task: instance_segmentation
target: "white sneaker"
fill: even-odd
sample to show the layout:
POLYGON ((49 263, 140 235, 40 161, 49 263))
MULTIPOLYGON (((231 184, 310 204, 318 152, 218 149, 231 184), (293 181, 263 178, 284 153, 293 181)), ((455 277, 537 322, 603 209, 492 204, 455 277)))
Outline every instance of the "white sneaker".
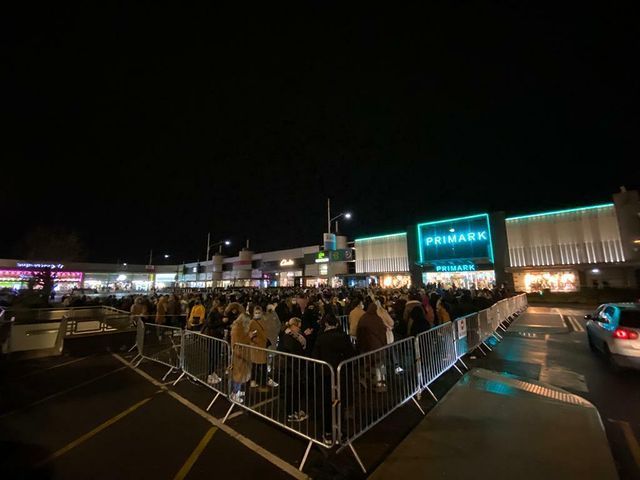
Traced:
POLYGON ((256 381, 255 380, 251 380, 250 385, 251 388, 255 388, 259 386, 258 385, 256 381))
POLYGON ((273 380, 274 379, 269 378, 267 384, 267 386, 272 388, 276 388, 280 385, 278 383, 273 380))
POLYGON ((243 403, 244 401, 244 400, 241 394, 240 396, 240 392, 236 392, 238 393, 232 393, 229 397, 232 402, 239 403, 243 403))
POLYGON ((207 383, 210 385, 215 385, 221 382, 222 379, 215 373, 211 373, 207 378, 207 383))
POLYGON ((395 374, 398 375, 404 373, 404 369, 400 366, 398 364, 395 369, 395 374))
POLYGON ((303 411, 301 410, 297 412, 298 421, 303 421, 307 419, 308 417, 308 415, 303 411))

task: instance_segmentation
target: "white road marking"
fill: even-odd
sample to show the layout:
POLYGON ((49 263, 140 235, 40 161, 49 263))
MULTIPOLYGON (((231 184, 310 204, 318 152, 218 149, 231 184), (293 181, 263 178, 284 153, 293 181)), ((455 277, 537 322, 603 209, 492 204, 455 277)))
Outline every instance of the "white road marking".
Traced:
POLYGON ((250 450, 261 456, 274 465, 295 478, 302 480, 310 479, 307 475, 299 471, 298 469, 234 430, 226 424, 221 423, 221 421, 195 405, 191 402, 152 377, 142 370, 135 368, 118 354, 112 353, 113 356, 154 385, 159 387, 183 405, 238 441, 250 450))

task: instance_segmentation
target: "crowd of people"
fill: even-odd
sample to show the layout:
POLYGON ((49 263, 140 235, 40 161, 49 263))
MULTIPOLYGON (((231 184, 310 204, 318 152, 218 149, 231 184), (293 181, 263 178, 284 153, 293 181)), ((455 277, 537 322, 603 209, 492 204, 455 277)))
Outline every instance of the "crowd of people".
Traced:
MULTIPOLYGON (((292 392, 299 391, 303 380, 293 361, 279 361, 277 367, 267 353, 269 349, 326 362, 336 371, 340 363, 360 353, 371 352, 403 338, 414 336, 459 317, 487 308, 510 294, 504 288, 490 290, 444 289, 437 285, 428 285, 423 288, 405 289, 388 289, 380 288, 358 289, 348 288, 326 289, 279 288, 257 289, 245 288, 217 289, 201 292, 141 295, 135 296, 73 299, 70 306, 105 305, 129 312, 132 317, 150 323, 180 327, 229 342, 233 352, 230 372, 211 372, 208 381, 214 384, 222 381, 222 375, 229 373, 232 385, 230 395, 235 402, 243 403, 246 391, 266 392, 279 386, 279 382, 286 382, 281 391, 292 392), (234 346, 238 344, 258 347, 247 352, 234 346)), ((387 391, 385 361, 375 361, 371 373, 371 388, 377 392, 387 391)), ((288 422, 301 422, 308 418, 298 398, 292 396, 287 402, 288 422)), ((324 417, 326 431, 330 431, 330 416, 328 412, 324 417)), ((396 373, 403 368, 395 365, 396 373)), ((330 398, 324 404, 331 405, 330 398)))

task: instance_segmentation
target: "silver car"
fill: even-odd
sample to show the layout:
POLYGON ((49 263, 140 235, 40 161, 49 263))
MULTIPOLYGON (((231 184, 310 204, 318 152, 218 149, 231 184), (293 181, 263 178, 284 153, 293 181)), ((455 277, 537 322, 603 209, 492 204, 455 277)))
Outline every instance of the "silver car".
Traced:
POLYGON ((588 320, 586 325, 589 345, 592 350, 602 352, 608 359, 612 368, 617 369, 621 367, 640 368, 640 303, 612 303, 600 305, 594 314, 584 316, 588 320))

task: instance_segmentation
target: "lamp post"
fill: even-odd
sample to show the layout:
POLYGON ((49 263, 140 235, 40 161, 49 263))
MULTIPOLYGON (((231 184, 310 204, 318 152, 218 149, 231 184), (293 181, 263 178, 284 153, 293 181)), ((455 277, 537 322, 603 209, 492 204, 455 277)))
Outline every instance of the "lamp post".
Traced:
POLYGON ((231 241, 229 240, 224 240, 212 243, 210 240, 210 233, 208 233, 207 242, 207 249, 206 260, 207 262, 210 258, 210 248, 212 247, 219 246, 219 254, 222 254, 222 249, 223 245, 227 246, 231 245, 231 241))
POLYGON ((327 198, 327 233, 331 233, 331 224, 335 219, 336 223, 336 234, 338 229, 338 224, 337 220, 342 217, 349 219, 353 216, 350 212, 344 212, 337 215, 333 217, 331 215, 330 198, 327 198))

